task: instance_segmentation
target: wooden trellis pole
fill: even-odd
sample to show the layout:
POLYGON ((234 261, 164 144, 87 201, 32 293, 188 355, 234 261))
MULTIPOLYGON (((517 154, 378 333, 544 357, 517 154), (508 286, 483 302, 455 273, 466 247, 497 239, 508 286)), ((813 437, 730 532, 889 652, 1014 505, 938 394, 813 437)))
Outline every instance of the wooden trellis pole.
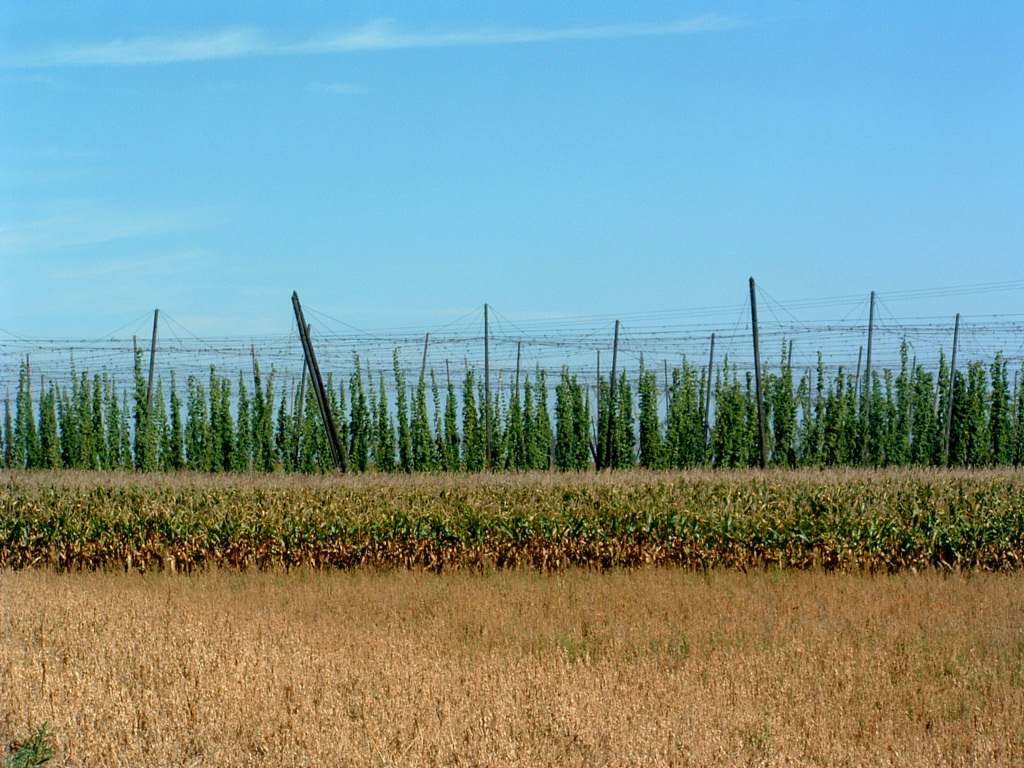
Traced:
POLYGON ((339 438, 333 417, 330 410, 329 400, 327 395, 316 359, 309 333, 309 329, 305 321, 297 292, 293 292, 292 300, 301 339, 307 368, 310 374, 311 384, 314 390, 327 435, 328 442, 335 468, 347 473, 347 461, 346 448, 339 438))

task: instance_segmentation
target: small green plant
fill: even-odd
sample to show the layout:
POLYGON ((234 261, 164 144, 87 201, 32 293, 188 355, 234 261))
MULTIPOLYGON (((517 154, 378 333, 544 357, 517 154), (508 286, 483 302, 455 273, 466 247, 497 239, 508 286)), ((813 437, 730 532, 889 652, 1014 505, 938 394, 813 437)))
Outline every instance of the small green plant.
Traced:
POLYGON ((762 715, 760 723, 748 725, 742 732, 742 740, 745 751, 769 759, 774 751, 774 739, 768 717, 767 710, 762 715))
POLYGON ((686 635, 685 632, 681 632, 679 638, 669 647, 682 659, 687 659, 690 654, 690 644, 686 635))
POLYGON ((33 735, 21 744, 17 746, 4 763, 5 768, 32 768, 45 765, 54 757, 54 750, 52 746, 52 734, 49 729, 48 723, 44 722, 33 735))

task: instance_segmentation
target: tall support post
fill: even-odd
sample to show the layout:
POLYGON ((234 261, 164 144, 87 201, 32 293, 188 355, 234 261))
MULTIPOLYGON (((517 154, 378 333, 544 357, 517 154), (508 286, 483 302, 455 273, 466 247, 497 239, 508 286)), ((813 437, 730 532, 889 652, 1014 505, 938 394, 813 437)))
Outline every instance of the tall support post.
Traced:
POLYGON ((594 430, 591 442, 591 447, 596 469, 601 469, 604 463, 603 454, 603 446, 600 442, 600 387, 601 365, 601 357, 600 350, 597 350, 596 357, 596 381, 594 390, 595 396, 595 403, 593 411, 593 424, 594 430))
POLYGON ((670 415, 671 401, 671 388, 669 376, 668 362, 665 358, 664 363, 665 398, 666 406, 666 411, 665 422, 667 426, 670 415))
MULTIPOLYGON (((263 393, 261 377, 259 372, 257 358, 255 352, 255 346, 251 344, 251 358, 254 387, 261 397, 263 393)), ((309 327, 307 324, 307 336, 309 332, 309 327)), ((270 408, 270 404, 267 404, 266 408, 270 408)))
POLYGON ((521 354, 521 341, 517 341, 517 355, 515 379, 515 388, 516 396, 518 397, 519 386, 520 382, 521 354))
POLYGON ((873 332, 876 292, 872 290, 870 294, 868 336, 865 366, 865 386, 863 389, 866 399, 870 397, 871 383, 871 378, 870 380, 873 343, 873 332))
POLYGON ((951 436, 952 408, 955 386, 956 358, 960 319, 960 314, 956 313, 955 320, 954 335, 950 367, 950 379, 946 409, 946 418, 944 442, 944 452, 945 464, 948 468, 950 461, 949 451, 951 436))
POLYGON ((861 345, 859 348, 857 365, 855 373, 854 393, 855 405, 858 415, 860 411, 861 395, 861 372, 864 348, 861 345))
POLYGON ((490 389, 490 367, 489 344, 489 306, 485 302, 484 309, 484 338, 485 360, 485 422, 486 442, 485 465, 488 470, 491 466, 491 412, 490 389))
POLYGON ((816 370, 809 367, 805 369, 805 375, 808 382, 808 394, 806 403, 808 412, 804 414, 804 419, 808 418, 810 414, 815 413, 817 407, 817 403, 815 395, 816 390, 815 383, 816 370))
POLYGON ((705 448, 708 446, 710 435, 710 408, 713 374, 714 370, 713 365, 714 356, 715 336, 714 331, 711 335, 707 381, 707 388, 705 394, 703 433, 705 448))
POLYGON ((306 324, 297 292, 293 292, 292 300, 303 348, 306 365, 310 373, 311 385, 314 390, 325 428, 332 457, 335 467, 343 472, 347 472, 347 457, 344 444, 340 440, 331 411, 329 401, 315 355, 308 328, 306 324))
POLYGON ((298 393, 298 399, 296 405, 295 436, 295 466, 298 467, 301 453, 302 432, 303 418, 305 402, 305 387, 308 370, 304 360, 298 393))
POLYGON ((869 319, 867 349, 862 403, 863 403, 863 432, 861 456, 861 463, 866 463, 868 456, 868 445, 870 433, 871 387, 871 368, 873 337, 873 330, 876 293, 871 291, 870 298, 869 319))
MULTIPOLYGON (((251 357, 254 388, 255 393, 259 396, 259 402, 263 402, 262 396, 263 394, 262 383, 255 352, 255 346, 251 344, 251 357)), ((259 432, 260 427, 256 420, 251 421, 254 439, 259 432)), ((269 414, 272 404, 264 402, 264 408, 267 414, 269 414)), ((264 413, 258 413, 256 419, 264 419, 264 413)), ((262 447, 254 452, 262 457, 262 447)), ((260 443, 255 438, 253 442, 254 447, 260 443)), ((309 327, 307 324, 307 337, 309 332, 309 327)))
POLYGON ((154 310, 154 318, 150 354, 147 393, 146 416, 147 422, 151 420, 154 382, 155 358, 157 335, 159 313, 159 309, 154 310))
MULTIPOLYGON (((1018 369, 1015 373, 1014 378, 1013 398, 1012 402, 1015 404, 1019 403, 1021 382, 1022 369, 1018 369)), ((1020 443, 1022 435, 1024 437, 1024 425, 1018 421, 1016 431, 1017 439, 1020 443)), ((1019 466, 1019 458, 1012 458, 1013 466, 1019 466)), ((1016 452, 1016 457, 1021 457, 1021 452, 1018 448, 1016 452)), ((1016 405, 1013 407, 1016 409, 1016 405)))
POLYGON ((616 320, 614 329, 613 352, 612 364, 609 387, 608 414, 604 458, 606 466, 615 467, 615 459, 613 452, 615 444, 614 433, 616 422, 616 403, 615 398, 616 390, 617 358, 619 338, 620 321, 616 320))
POLYGON ((423 353, 421 369, 420 379, 422 380, 425 378, 425 374, 427 365, 427 356, 430 334, 428 331, 425 336, 423 353))
POLYGON ((758 415, 760 453, 760 463, 762 468, 767 468, 767 449, 765 423, 764 401, 760 357, 759 335, 756 304, 756 288, 754 278, 750 277, 749 281, 753 338, 755 374, 758 415))
MULTIPOLYGON (((907 412, 908 436, 908 446, 914 445, 913 420, 913 404, 915 399, 914 395, 916 374, 916 355, 915 353, 910 370, 910 377, 907 384, 908 392, 907 412)), ((906 460, 909 464, 909 454, 906 460)))

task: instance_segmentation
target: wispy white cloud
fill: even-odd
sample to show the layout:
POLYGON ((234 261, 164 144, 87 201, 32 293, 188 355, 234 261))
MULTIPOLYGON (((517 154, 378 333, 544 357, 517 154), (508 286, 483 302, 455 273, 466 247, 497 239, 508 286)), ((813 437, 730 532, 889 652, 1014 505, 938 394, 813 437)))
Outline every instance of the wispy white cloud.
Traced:
POLYGON ((526 28, 512 29, 489 28, 466 31, 410 32, 401 31, 390 19, 378 19, 360 28, 338 35, 320 38, 281 48, 281 53, 320 53, 419 48, 444 48, 448 47, 509 45, 563 41, 609 39, 683 35, 719 31, 741 26, 745 23, 737 18, 715 14, 706 14, 684 20, 661 24, 627 24, 551 29, 526 28))
POLYGON ((310 83, 305 87, 308 92, 332 95, 358 95, 364 93, 364 89, 357 85, 346 83, 337 82, 335 83, 310 83))
POLYGON ((205 35, 174 38, 148 37, 125 40, 115 40, 93 45, 75 46, 59 46, 7 58, 6 65, 15 67, 116 66, 148 65, 235 58, 272 53, 272 48, 263 43, 259 34, 249 29, 236 29, 205 35))
POLYGON ((714 32, 746 26, 748 22, 737 17, 714 14, 704 14, 687 19, 658 24, 643 23, 572 27, 552 29, 534 28, 488 28, 460 31, 405 31, 388 19, 380 19, 347 31, 289 43, 271 41, 259 30, 241 28, 204 35, 180 37, 148 37, 77 46, 60 46, 6 57, 3 62, 6 67, 133 66, 193 62, 263 56, 317 55, 365 51, 511 45, 569 41, 675 36, 714 32))
POLYGON ((0 223, 0 255, 28 255, 41 256, 81 246, 93 245, 152 235, 158 235, 190 230, 202 225, 208 217, 199 212, 189 211, 143 213, 111 210, 87 201, 73 201, 57 205, 55 210, 34 220, 12 223, 0 223))
POLYGON ((176 274, 181 272, 182 268, 201 259, 203 255, 195 250, 152 257, 100 259, 85 265, 53 269, 50 274, 51 279, 79 281, 120 276, 128 276, 134 278, 176 274))

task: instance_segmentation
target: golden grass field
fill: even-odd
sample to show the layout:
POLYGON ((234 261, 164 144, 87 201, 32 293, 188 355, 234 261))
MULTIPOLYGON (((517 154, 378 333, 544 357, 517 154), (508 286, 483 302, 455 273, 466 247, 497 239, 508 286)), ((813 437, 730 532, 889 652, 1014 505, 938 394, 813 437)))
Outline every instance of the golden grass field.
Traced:
POLYGON ((599 572, 571 568, 548 575, 523 569, 436 574, 403 570, 210 571, 186 576, 166 573, 57 573, 43 569, 0 572, 0 737, 13 744, 47 721, 55 735, 58 766, 821 766, 1018 766, 1024 764, 1024 577, 1017 572, 941 574, 933 570, 882 575, 773 570, 695 572, 671 567, 599 572))

